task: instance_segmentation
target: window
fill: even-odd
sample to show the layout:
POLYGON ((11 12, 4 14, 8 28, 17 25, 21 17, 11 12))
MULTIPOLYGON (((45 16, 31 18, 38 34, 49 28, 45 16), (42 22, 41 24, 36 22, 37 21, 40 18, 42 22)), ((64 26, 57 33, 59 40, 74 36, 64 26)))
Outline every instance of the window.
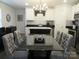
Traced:
POLYGON ((1 8, 0 11, 0 27, 2 27, 2 17, 1 8))

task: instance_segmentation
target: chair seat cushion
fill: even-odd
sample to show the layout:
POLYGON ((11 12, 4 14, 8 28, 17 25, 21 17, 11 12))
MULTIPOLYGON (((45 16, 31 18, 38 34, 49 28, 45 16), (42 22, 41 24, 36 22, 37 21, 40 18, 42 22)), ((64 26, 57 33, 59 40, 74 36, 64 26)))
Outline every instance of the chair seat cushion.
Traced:
POLYGON ((13 53, 13 57, 17 58, 20 57, 18 58, 22 58, 26 57, 27 59, 28 53, 27 51, 16 51, 13 53))
POLYGON ((52 51, 51 54, 50 59, 67 59, 66 55, 65 57, 62 51, 52 51))
POLYGON ((63 56, 63 52, 61 51, 53 51, 52 50, 51 55, 62 56, 63 56))

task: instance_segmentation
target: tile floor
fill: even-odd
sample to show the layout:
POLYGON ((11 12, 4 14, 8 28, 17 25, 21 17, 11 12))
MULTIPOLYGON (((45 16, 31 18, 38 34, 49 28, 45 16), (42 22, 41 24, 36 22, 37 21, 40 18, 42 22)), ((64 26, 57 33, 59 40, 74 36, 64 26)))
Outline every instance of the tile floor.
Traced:
MULTIPOLYGON (((73 51, 72 54, 70 58, 68 59, 79 59, 79 55, 76 54, 75 49, 73 49, 74 53, 73 51)), ((1 52, 0 55, 0 59, 8 59, 5 52, 1 52)), ((24 48, 26 43, 25 44, 25 40, 21 45, 22 48, 24 48)), ((51 59, 52 59, 52 58, 51 57, 51 59)))
MULTIPOLYGON (((0 55, 0 59, 8 59, 5 53, 6 52, 1 52, 0 55)), ((79 55, 75 56, 72 56, 68 59, 79 59, 79 55)))

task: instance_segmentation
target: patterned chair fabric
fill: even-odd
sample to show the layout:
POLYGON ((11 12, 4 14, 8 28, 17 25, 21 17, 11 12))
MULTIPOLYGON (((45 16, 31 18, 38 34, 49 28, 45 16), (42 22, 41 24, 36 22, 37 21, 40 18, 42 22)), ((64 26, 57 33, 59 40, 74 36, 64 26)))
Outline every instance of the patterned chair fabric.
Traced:
POLYGON ((12 59, 10 58, 15 59, 27 59, 28 53, 28 51, 16 51, 16 46, 14 42, 14 40, 13 33, 9 33, 11 34, 7 34, 3 36, 3 42, 6 53, 9 59, 12 59))
POLYGON ((28 50, 26 48, 26 39, 25 41, 26 38, 24 34, 21 34, 17 31, 15 31, 14 34, 15 40, 15 44, 19 47, 15 50, 24 51, 28 50))
POLYGON ((68 34, 63 34, 62 41, 60 45, 61 45, 64 50, 60 51, 52 51, 51 55, 52 59, 54 58, 55 59, 68 59, 69 55, 70 55, 70 51, 72 46, 73 36, 72 36, 68 34))
POLYGON ((56 41, 58 42, 60 37, 60 33, 61 34, 59 30, 56 35, 56 41))
POLYGON ((8 54, 13 54, 11 53, 15 50, 16 46, 14 43, 13 38, 13 34, 11 33, 9 34, 7 34, 3 36, 3 41, 6 52, 6 54, 8 50, 8 54), (7 50, 6 51, 6 49, 7 49, 7 50))
POLYGON ((73 42, 72 41, 74 48, 76 44, 76 42, 75 44, 76 38, 76 33, 75 31, 73 38, 74 39, 73 42))
POLYGON ((72 46, 73 36, 68 34, 64 34, 62 38, 62 40, 61 45, 64 50, 68 49, 66 50, 69 51, 72 46))
POLYGON ((24 40, 23 36, 21 36, 21 34, 17 31, 14 32, 15 39, 15 43, 18 45, 20 45, 24 40))
POLYGON ((57 32, 56 41, 60 44, 61 43, 61 39, 63 34, 64 33, 59 31, 57 32))

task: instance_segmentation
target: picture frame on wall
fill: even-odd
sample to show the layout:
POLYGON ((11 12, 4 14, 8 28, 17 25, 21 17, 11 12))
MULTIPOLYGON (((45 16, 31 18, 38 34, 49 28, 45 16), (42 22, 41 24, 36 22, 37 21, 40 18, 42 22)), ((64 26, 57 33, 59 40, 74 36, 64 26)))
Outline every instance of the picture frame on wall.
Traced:
POLYGON ((11 21, 11 17, 8 13, 6 16, 6 21, 9 22, 11 21))
POLYGON ((23 15, 17 15, 17 21, 23 21, 23 15))

